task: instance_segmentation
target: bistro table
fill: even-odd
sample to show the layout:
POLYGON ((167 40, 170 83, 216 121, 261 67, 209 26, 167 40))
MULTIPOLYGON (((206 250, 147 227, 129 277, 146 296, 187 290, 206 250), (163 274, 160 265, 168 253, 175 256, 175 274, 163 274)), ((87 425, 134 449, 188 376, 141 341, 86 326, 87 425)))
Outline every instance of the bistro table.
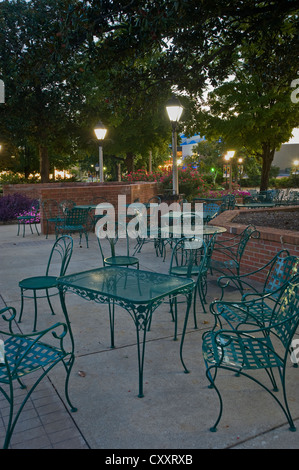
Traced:
MULTIPOLYGON (((162 303, 164 298, 169 298, 169 296, 186 295, 187 303, 185 321, 180 348, 180 356, 183 367, 188 372, 183 360, 182 353, 185 332, 195 283, 193 279, 185 278, 152 272, 121 267, 109 266, 72 274, 58 278, 58 286, 62 308, 69 327, 70 323, 65 301, 65 294, 68 290, 87 300, 91 300, 97 303, 109 304, 109 311, 111 342, 111 348, 114 348, 114 308, 115 304, 120 306, 128 312, 133 320, 136 329, 139 379, 139 392, 138 397, 143 397, 143 372, 146 338, 146 333, 154 311, 162 303)), ((72 341, 74 346, 73 336, 70 329, 72 341)))
POLYGON ((202 237, 207 240, 210 237, 215 234, 225 233, 228 230, 224 227, 216 226, 205 224, 200 229, 200 233, 196 233, 193 229, 189 234, 185 229, 178 233, 177 227, 168 226, 161 228, 161 242, 163 246, 162 251, 164 254, 164 261, 166 257, 166 244, 172 245, 173 241, 183 237, 202 237))

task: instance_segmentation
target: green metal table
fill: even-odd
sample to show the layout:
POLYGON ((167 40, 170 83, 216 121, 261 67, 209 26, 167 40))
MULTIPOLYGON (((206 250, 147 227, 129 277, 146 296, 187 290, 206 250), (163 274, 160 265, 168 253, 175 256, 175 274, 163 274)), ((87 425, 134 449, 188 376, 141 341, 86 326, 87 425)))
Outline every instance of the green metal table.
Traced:
POLYGON ((180 358, 185 371, 188 372, 183 360, 182 352, 186 327, 195 284, 193 279, 183 278, 152 272, 121 267, 108 266, 64 276, 58 279, 58 285, 63 312, 69 324, 70 323, 65 301, 65 295, 67 291, 72 292, 87 300, 91 300, 101 304, 108 304, 111 336, 111 347, 114 348, 114 305, 119 305, 129 313, 135 325, 137 338, 138 369, 139 377, 139 392, 138 397, 143 397, 143 372, 146 338, 146 333, 154 311, 162 303, 164 298, 169 298, 169 296, 185 295, 187 300, 185 320, 180 347, 180 358))
POLYGON ((179 230, 179 227, 166 226, 161 228, 161 236, 162 250, 164 261, 166 257, 166 246, 168 245, 172 246, 173 241, 183 237, 202 237, 206 240, 214 234, 219 234, 224 233, 228 230, 223 227, 205 224, 201 226, 199 231, 192 230, 189 233, 188 230, 179 230))

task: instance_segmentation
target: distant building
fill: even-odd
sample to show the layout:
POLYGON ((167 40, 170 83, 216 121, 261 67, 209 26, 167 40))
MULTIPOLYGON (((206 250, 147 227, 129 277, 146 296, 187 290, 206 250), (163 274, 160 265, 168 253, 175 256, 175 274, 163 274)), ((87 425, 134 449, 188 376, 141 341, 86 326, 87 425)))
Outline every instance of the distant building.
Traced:
POLYGON ((293 164, 294 160, 299 160, 299 128, 293 130, 293 138, 288 142, 282 145, 279 151, 275 152, 273 163, 273 165, 278 166, 280 170, 279 176, 287 176, 290 172, 292 168, 294 168, 293 164))
POLYGON ((203 140, 205 140, 205 138, 200 136, 200 134, 194 134, 196 135, 190 137, 186 137, 184 134, 180 134, 181 143, 180 143, 179 147, 182 153, 182 158, 193 155, 194 152, 193 149, 194 146, 203 140))
MULTIPOLYGON (((293 167, 294 167, 293 162, 295 160, 299 160, 299 128, 293 130, 293 138, 288 142, 282 145, 279 151, 275 152, 273 163, 273 165, 280 167, 280 176, 288 175, 293 167)), ((205 139, 205 137, 201 137, 200 134, 196 134, 190 137, 187 137, 183 134, 180 135, 181 141, 178 151, 183 159, 186 156, 190 156, 194 153, 193 148, 195 145, 205 139)))

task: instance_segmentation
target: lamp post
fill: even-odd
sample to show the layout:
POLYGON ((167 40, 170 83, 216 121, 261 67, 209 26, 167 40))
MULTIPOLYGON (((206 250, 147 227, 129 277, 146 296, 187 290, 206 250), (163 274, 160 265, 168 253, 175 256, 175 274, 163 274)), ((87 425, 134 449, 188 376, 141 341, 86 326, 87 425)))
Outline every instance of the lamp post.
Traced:
POLYGON ((241 189, 241 179, 243 172, 243 158, 240 157, 238 160, 238 169, 239 183, 241 189))
POLYGON ((295 172, 295 179, 297 182, 297 173, 299 164, 299 160, 294 160, 293 164, 294 162, 295 172))
POLYGON ((233 150, 231 151, 227 151, 226 156, 225 154, 224 158, 227 163, 226 168, 226 183, 227 181, 227 169, 229 169, 229 191, 232 192, 232 169, 231 160, 233 157, 235 153, 235 151, 233 150))
POLYGON ((182 114, 183 108, 180 102, 177 97, 173 96, 166 104, 166 109, 170 120, 172 124, 172 145, 173 167, 173 194, 178 196, 179 192, 178 176, 177 159, 177 124, 182 114))
POLYGON ((102 121, 99 121, 96 126, 95 125, 94 131, 98 140, 99 140, 99 172, 100 182, 104 182, 103 164, 103 160, 102 141, 104 140, 107 130, 105 126, 103 125, 102 121))

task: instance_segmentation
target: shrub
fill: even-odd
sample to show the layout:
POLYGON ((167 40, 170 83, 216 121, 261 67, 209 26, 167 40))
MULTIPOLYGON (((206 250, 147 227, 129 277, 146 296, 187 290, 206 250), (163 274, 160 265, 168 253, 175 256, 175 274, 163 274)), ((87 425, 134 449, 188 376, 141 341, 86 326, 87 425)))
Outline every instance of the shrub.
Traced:
POLYGON ((24 211, 29 211, 33 200, 24 195, 19 193, 15 193, 10 195, 4 196, 0 199, 0 221, 6 221, 13 220, 24 211))
MULTIPOLYGON (((198 194, 199 188, 202 191, 207 191, 211 187, 204 178, 202 174, 198 170, 193 168, 191 164, 184 167, 178 167, 178 173, 179 191, 186 199, 190 200, 198 194)), ((154 181, 160 183, 162 191, 168 190, 172 189, 172 183, 173 179, 172 170, 168 170, 162 169, 155 172, 148 172, 143 169, 128 174, 124 179, 129 182, 138 181, 154 181)))
POLYGON ((200 196, 200 197, 213 198, 221 198, 229 194, 233 194, 235 197, 239 197, 250 196, 250 191, 242 190, 236 189, 238 190, 232 190, 231 192, 227 190, 209 190, 208 192, 202 193, 201 191, 200 196))

